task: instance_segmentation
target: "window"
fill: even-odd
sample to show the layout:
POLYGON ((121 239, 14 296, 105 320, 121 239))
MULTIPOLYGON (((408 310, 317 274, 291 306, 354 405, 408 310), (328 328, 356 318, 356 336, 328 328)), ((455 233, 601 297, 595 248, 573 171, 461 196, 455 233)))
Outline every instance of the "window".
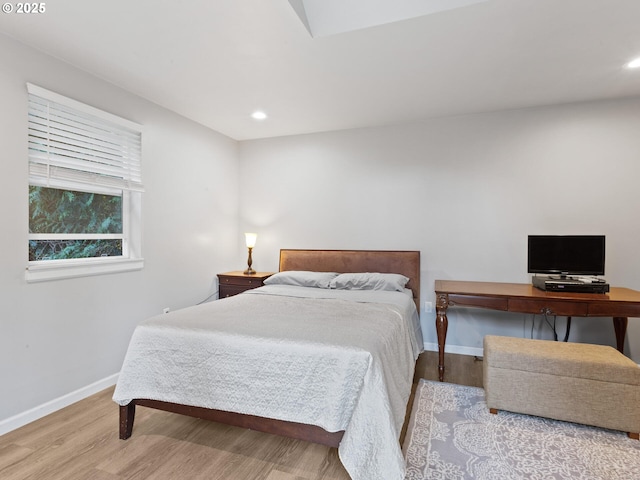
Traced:
POLYGON ((140 207, 143 188, 141 176, 141 126, 28 83, 29 99, 28 115, 29 175, 29 255, 27 273, 27 282, 125 271, 143 268, 140 246, 140 207))

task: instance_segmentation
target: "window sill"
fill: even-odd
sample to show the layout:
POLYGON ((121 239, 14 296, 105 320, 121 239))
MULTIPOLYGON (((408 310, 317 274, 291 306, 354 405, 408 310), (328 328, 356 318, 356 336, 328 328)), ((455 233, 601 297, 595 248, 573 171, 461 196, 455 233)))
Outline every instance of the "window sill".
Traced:
POLYGON ((32 283, 105 274, 119 273, 143 269, 144 261, 142 258, 134 259, 111 258, 107 259, 98 258, 94 259, 77 261, 70 260, 56 261, 53 260, 46 263, 30 263, 26 269, 25 276, 27 283, 32 283))

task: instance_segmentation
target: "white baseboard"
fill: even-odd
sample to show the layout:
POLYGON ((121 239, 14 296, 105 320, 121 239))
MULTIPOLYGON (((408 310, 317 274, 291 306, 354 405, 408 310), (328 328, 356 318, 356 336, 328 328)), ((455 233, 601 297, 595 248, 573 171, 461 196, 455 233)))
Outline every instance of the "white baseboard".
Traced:
MULTIPOLYGON (((470 347, 451 345, 445 345, 445 353, 449 353, 481 357, 483 354, 483 348, 477 347, 470 347)), ((434 343, 425 343, 423 348, 427 351, 438 351, 438 344, 434 343)))
POLYGON ((55 399, 16 415, 0 421, 0 436, 25 425, 90 396, 116 384, 119 372, 106 378, 55 399))

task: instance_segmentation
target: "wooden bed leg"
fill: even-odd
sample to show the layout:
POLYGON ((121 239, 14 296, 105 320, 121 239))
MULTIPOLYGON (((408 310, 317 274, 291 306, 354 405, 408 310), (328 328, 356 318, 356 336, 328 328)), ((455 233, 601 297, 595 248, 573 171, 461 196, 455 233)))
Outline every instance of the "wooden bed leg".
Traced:
POLYGON ((128 405, 120 406, 120 419, 119 438, 122 440, 126 440, 131 436, 135 417, 135 408, 136 406, 135 401, 131 401, 128 405))
POLYGON ((494 408, 490 408, 489 410, 491 414, 497 414, 498 412, 498 410, 494 408))
POLYGON ((636 432, 628 432, 628 437, 632 439, 639 440, 640 440, 640 433, 636 432))

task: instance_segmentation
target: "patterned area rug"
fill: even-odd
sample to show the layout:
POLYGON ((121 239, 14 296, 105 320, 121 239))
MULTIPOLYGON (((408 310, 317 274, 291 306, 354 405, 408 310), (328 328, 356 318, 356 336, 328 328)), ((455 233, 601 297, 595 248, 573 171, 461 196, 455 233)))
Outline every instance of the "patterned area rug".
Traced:
POLYGON ((407 461, 407 480, 424 480, 428 479, 451 480, 473 479, 484 480, 555 479, 612 480, 621 479, 640 479, 640 441, 628 438, 625 433, 500 411, 497 415, 490 414, 484 400, 484 389, 422 380, 417 388, 410 425, 406 437, 404 449, 407 461))

